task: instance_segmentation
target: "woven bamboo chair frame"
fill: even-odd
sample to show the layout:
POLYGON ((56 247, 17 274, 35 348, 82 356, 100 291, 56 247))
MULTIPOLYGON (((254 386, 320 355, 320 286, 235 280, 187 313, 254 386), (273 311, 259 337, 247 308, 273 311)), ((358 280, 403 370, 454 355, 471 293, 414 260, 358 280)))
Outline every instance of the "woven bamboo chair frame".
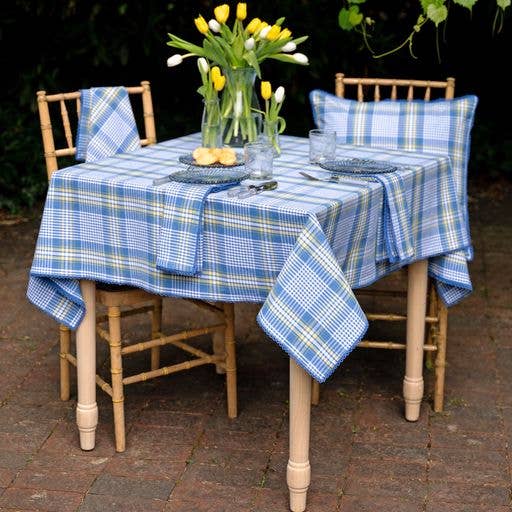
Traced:
MULTIPOLYGON (((389 93, 389 99, 394 100, 401 98, 408 100, 421 99, 428 101, 436 94, 447 99, 453 99, 455 91, 455 79, 450 77, 445 81, 436 81, 378 78, 350 78, 341 73, 335 73, 335 94, 339 97, 345 97, 347 90, 355 94, 357 101, 381 101, 383 94, 389 93)), ((426 324, 426 338, 423 349, 427 356, 427 361, 431 364, 432 356, 435 352, 435 360, 434 411, 442 412, 444 404, 444 390, 446 359, 447 327, 448 313, 447 308, 439 298, 435 287, 431 281, 428 290, 426 324)), ((406 350, 406 343, 402 341, 393 341, 371 340, 363 339, 357 347, 367 348, 394 349, 406 350)), ((378 290, 370 288, 366 289, 356 290, 356 295, 362 296, 367 295, 375 297, 406 297, 408 293, 404 290, 378 290)), ((369 321, 404 322, 408 319, 405 314, 370 313, 366 315, 369 321)), ((312 394, 312 404, 318 404, 319 400, 320 387, 318 381, 313 381, 312 394)), ((401 272, 407 272, 405 267, 401 272)))
MULTIPOLYGON (((215 365, 217 373, 225 373, 226 379, 228 417, 233 418, 237 416, 236 360, 234 330, 234 304, 208 302, 199 300, 184 299, 212 313, 216 320, 209 325, 182 331, 166 337, 161 331, 162 311, 162 298, 139 289, 128 286, 114 286, 97 283, 96 302, 107 310, 106 314, 96 314, 97 334, 110 345, 111 382, 107 382, 100 375, 96 375, 96 384, 112 398, 114 417, 115 445, 118 452, 124 451, 126 443, 124 413, 124 386, 208 364, 215 365), (143 313, 151 313, 151 339, 123 347, 121 341, 121 318, 143 313), (147 350, 151 350, 151 363, 149 371, 123 377, 122 356, 147 350), (177 364, 160 366, 160 346, 172 345, 188 353, 192 359, 177 364), (207 353, 187 343, 186 340, 208 334, 213 335, 213 353, 207 353), (101 327, 107 321, 108 328, 101 327)), ((75 92, 47 95, 45 91, 37 91, 37 98, 48 181, 58 168, 58 160, 76 154, 70 114, 78 120, 80 113, 80 92, 75 92), (60 115, 64 142, 56 148, 55 131, 52 125, 52 114, 54 119, 60 115)), ((142 81, 140 86, 126 88, 131 98, 137 95, 141 96, 143 125, 141 145, 145 146, 156 143, 156 132, 150 85, 149 81, 142 81)), ((62 400, 70 400, 70 364, 76 367, 76 357, 71 354, 71 331, 66 327, 60 324, 60 395, 62 400)))

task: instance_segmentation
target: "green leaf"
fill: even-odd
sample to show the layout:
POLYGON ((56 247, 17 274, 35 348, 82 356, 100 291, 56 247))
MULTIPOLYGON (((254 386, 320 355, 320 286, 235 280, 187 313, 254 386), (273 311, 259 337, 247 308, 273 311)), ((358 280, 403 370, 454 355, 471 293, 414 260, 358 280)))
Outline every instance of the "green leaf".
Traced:
POLYGON ((297 45, 298 45, 307 40, 309 36, 303 36, 299 37, 291 40, 297 45))
POLYGON ((440 7, 444 5, 445 4, 445 0, 420 0, 420 3, 425 14, 426 13, 427 13, 429 6, 432 5, 435 7, 440 7))
POLYGON ((366 2, 366 0, 348 0, 348 3, 351 4, 362 4, 366 2))
POLYGON ((362 22, 363 18, 363 14, 359 12, 359 7, 357 6, 351 6, 349 10, 349 21, 353 27, 357 26, 358 25, 362 22))
POLYGON ((427 17, 432 20, 435 24, 437 26, 444 21, 445 21, 448 15, 448 11, 445 5, 437 7, 432 4, 427 7, 427 17))
POLYGON ((472 8, 477 1, 478 0, 454 0, 454 3, 466 8, 471 11, 473 9, 472 8))
POLYGON ((497 2, 498 7, 499 7, 504 10, 509 7, 510 7, 511 3, 511 0, 496 0, 497 2))
POLYGON ((255 69, 257 75, 261 80, 261 72, 257 57, 253 50, 246 52, 243 56, 243 58, 249 65, 255 69))
POLYGON ((349 9, 343 8, 339 11, 338 20, 339 26, 344 30, 350 31, 351 30, 362 22, 363 18, 363 14, 359 12, 359 7, 356 5, 350 5, 349 9))
POLYGON ((279 18, 279 19, 275 21, 275 25, 281 26, 284 22, 285 21, 285 17, 283 17, 279 18))

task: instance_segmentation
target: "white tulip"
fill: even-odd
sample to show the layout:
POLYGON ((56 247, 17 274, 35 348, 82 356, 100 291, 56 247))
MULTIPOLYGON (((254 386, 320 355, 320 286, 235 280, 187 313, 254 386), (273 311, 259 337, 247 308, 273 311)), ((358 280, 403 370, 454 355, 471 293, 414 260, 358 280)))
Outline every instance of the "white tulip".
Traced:
POLYGON ((292 55, 292 56, 295 61, 300 64, 308 64, 308 57, 305 55, 301 53, 296 53, 292 55))
POLYGON ((167 66, 169 67, 173 67, 178 65, 182 63, 183 59, 182 55, 178 54, 175 54, 168 58, 167 62, 167 66))
POLYGON ((236 98, 235 103, 233 109, 235 117, 240 117, 242 113, 243 109, 242 91, 237 91, 236 94, 236 98))
POLYGON ((277 104, 284 102, 285 90, 283 86, 279 86, 276 90, 274 94, 274 97, 277 104))
POLYGON ((208 73, 209 69, 209 66, 207 60, 203 57, 199 57, 197 63, 198 67, 201 73, 205 74, 208 73))
POLYGON ((265 39, 272 27, 269 25, 265 27, 264 27, 258 34, 260 38, 265 39))
POLYGON ((208 25, 211 31, 216 33, 220 33, 221 31, 221 25, 215 19, 211 19, 208 23, 208 25))
POLYGON ((291 41, 290 41, 283 46, 281 50, 282 52, 289 53, 295 51, 297 47, 295 43, 291 41))
POLYGON ((255 41, 253 37, 251 37, 245 41, 244 45, 245 49, 249 51, 253 49, 255 46, 255 41))

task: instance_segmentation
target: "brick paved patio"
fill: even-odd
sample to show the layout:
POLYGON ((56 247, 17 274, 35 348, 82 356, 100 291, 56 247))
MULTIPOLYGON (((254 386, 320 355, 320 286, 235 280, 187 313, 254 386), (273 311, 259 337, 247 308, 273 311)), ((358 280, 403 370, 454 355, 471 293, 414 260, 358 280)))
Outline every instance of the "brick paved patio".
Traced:
MULTIPOLYGON (((226 418, 223 379, 208 366, 129 388, 126 392, 127 450, 122 455, 114 452, 111 407, 104 393, 98 394, 100 413, 96 450, 89 452, 80 451, 74 416, 75 394, 67 404, 58 398, 58 353, 56 324, 25 300, 26 283, 40 217, 16 226, 0 226, 0 511, 14 510, 71 511, 281 512, 289 509, 285 479, 288 433, 288 364, 284 353, 259 330, 255 321, 258 305, 244 304, 236 306, 239 379, 239 418, 231 421, 226 418)), ((321 404, 312 411, 311 455, 312 477, 307 511, 380 512, 511 512, 512 370, 512 242, 512 204, 481 197, 470 202, 476 257, 471 267, 475 293, 450 311, 445 413, 434 414, 429 403, 434 375, 426 370, 426 395, 419 422, 410 425, 403 418, 401 389, 404 361, 402 352, 357 349, 322 389, 321 404)), ((191 306, 168 300, 163 314, 181 325, 191 325, 191 306)), ((144 326, 142 320, 130 319, 125 330, 133 340, 144 326)), ((142 367, 148 361, 135 355, 127 366, 142 367)), ((171 349, 163 357, 174 357, 171 349)), ((105 361, 105 350, 98 355, 105 361)))

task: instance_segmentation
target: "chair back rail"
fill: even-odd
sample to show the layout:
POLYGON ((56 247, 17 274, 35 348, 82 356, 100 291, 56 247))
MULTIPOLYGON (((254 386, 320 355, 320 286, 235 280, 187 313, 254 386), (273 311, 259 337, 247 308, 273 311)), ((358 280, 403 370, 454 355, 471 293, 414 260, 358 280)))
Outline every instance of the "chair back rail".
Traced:
MULTIPOLYGON (((76 149, 67 106, 79 120, 80 112, 80 91, 47 95, 45 90, 37 91, 37 98, 43 144, 44 155, 46 164, 48 179, 50 179, 53 172, 59 168, 58 159, 62 157, 76 155, 76 149), (58 103, 64 138, 64 142, 56 147, 55 135, 52 121, 58 114, 51 109, 50 104, 58 103)), ((150 84, 150 81, 142 81, 140 86, 125 87, 130 97, 140 94, 141 98, 143 121, 143 132, 144 136, 141 140, 141 145, 146 146, 156 143, 156 130, 150 84)))
POLYGON ((335 94, 339 97, 345 97, 346 90, 346 86, 356 86, 357 92, 357 101, 361 102, 371 100, 376 101, 380 101, 382 97, 382 87, 386 87, 390 88, 389 99, 394 100, 398 99, 398 89, 402 88, 407 90, 406 97, 408 101, 415 99, 415 89, 424 89, 423 100, 430 101, 433 89, 444 90, 444 99, 454 99, 455 82, 454 78, 448 77, 446 81, 414 80, 406 79, 374 78, 348 78, 342 73, 336 73, 335 78, 335 94), (370 90, 373 86, 373 98, 367 98, 366 90, 370 90))

